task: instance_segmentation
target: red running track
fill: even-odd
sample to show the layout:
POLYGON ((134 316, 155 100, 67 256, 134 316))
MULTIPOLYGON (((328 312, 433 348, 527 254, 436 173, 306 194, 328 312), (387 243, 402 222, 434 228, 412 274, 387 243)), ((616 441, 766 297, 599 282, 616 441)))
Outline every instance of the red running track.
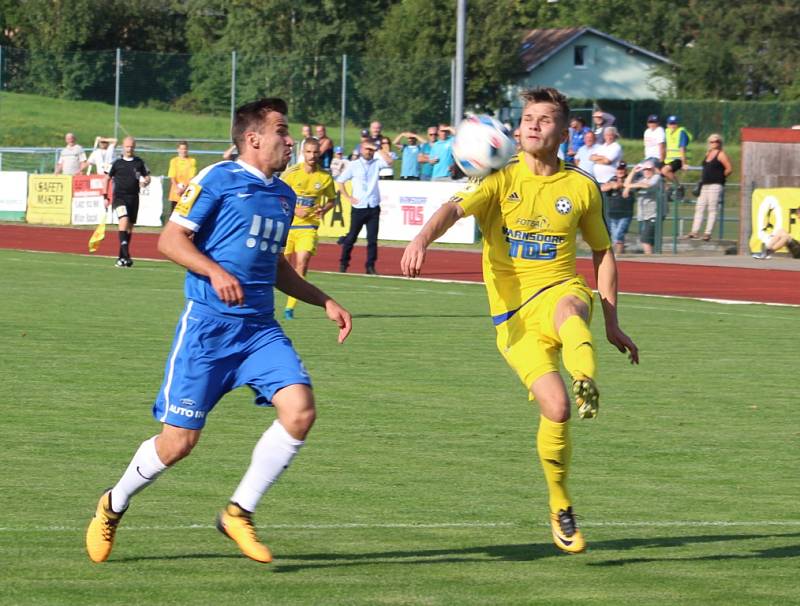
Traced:
MULTIPOLYGON (((796 271, 679 264, 658 261, 642 262, 619 260, 619 288, 621 292, 777 303, 800 304, 800 273, 796 271)), ((0 248, 88 254, 87 242, 93 230, 85 229, 31 226, 27 225, 0 224, 0 248)), ((474 251, 459 251, 434 249, 429 251, 423 277, 446 280, 482 281, 480 254, 474 251)), ((137 232, 130 246, 135 258, 163 259, 156 247, 158 234, 137 232)), ((378 270, 382 275, 398 276, 403 247, 382 246, 379 250, 378 270)), ((311 265, 313 270, 338 271, 339 246, 323 243, 311 265)), ((111 228, 96 254, 116 258, 118 241, 115 231, 111 228)), ((365 263, 365 247, 357 246, 354 250, 350 270, 357 273, 362 271, 365 263)), ((578 271, 584 274, 594 287, 592 264, 590 259, 578 259, 578 271)))

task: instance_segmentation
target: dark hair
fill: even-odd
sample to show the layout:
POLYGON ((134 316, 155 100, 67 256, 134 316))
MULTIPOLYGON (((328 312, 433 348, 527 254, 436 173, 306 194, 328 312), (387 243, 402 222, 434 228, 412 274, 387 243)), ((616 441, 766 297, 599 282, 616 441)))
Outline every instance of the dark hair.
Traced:
POLYGON ((235 110, 233 124, 231 128, 231 137, 233 141, 239 149, 244 149, 244 133, 250 130, 256 129, 264 120, 267 114, 274 111, 285 115, 289 111, 286 103, 283 99, 277 98, 263 98, 256 101, 251 102, 241 106, 235 110))
POLYGON ((581 125, 585 126, 586 122, 584 118, 576 115, 571 117, 570 121, 574 120, 575 121, 579 122, 581 125))
POLYGON ((523 102, 523 106, 533 103, 550 103, 557 106, 564 122, 566 123, 570 112, 568 102, 566 96, 556 89, 551 87, 537 87, 532 89, 528 89, 521 92, 520 97, 523 102))
POLYGON ((182 140, 180 141, 179 141, 177 146, 179 147, 182 146, 187 146, 188 148, 188 143, 186 140, 182 140))

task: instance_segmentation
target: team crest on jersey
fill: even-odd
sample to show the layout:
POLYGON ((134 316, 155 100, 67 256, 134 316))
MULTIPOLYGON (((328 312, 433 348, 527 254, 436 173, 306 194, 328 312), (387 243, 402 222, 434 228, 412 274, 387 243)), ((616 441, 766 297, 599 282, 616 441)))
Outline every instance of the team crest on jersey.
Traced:
POLYGON ((556 200, 555 204, 555 208, 558 213, 564 215, 568 214, 572 209, 573 205, 569 198, 561 197, 556 200))
POLYGON ((314 184, 314 188, 317 190, 320 190, 321 188, 321 183, 317 182, 314 184))
POLYGON ((287 198, 281 197, 280 196, 279 200, 284 213, 288 217, 291 213, 289 200, 287 198))

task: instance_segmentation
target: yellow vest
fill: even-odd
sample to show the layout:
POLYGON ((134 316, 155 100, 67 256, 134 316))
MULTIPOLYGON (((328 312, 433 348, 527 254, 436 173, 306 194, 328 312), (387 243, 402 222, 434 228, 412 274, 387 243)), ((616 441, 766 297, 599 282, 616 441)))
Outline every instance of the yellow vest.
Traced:
MULTIPOLYGON (((681 133, 685 132, 689 143, 692 141, 692 136, 690 132, 683 127, 679 127, 673 130, 669 129, 670 128, 665 129, 666 139, 666 149, 665 162, 668 163, 676 159, 681 159, 680 141, 681 133)), ((687 144, 686 153, 687 163, 690 156, 687 144)))

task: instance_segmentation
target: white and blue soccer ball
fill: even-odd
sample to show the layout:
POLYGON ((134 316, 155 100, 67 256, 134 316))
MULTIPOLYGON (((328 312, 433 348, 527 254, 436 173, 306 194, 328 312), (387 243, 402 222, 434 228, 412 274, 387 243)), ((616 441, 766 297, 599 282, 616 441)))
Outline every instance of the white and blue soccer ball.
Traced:
POLYGON ((508 130, 498 121, 487 115, 472 115, 464 119, 457 128, 453 145, 453 156, 461 170, 469 177, 484 177, 494 170, 502 168, 515 153, 516 146, 508 130))

